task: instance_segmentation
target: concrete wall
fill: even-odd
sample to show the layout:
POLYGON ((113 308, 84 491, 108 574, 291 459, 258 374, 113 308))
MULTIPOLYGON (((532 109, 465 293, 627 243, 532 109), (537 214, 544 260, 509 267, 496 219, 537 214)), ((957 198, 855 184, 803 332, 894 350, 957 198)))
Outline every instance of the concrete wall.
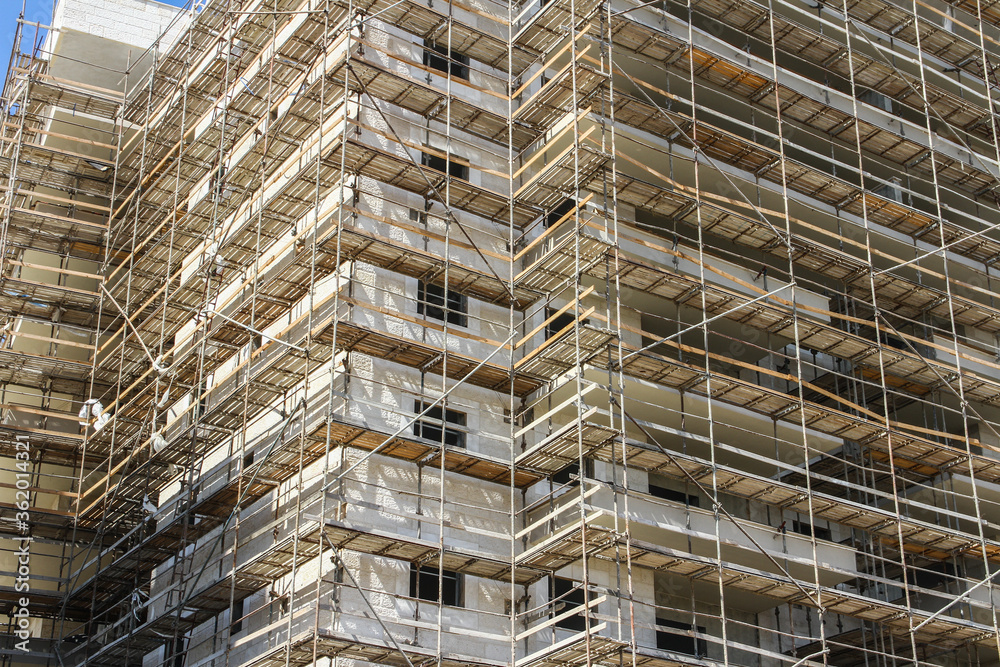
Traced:
POLYGON ((145 49, 169 29, 169 35, 174 36, 180 32, 180 23, 174 21, 178 15, 185 13, 185 9, 152 0, 58 0, 52 24, 56 28, 65 29, 107 40, 145 49))

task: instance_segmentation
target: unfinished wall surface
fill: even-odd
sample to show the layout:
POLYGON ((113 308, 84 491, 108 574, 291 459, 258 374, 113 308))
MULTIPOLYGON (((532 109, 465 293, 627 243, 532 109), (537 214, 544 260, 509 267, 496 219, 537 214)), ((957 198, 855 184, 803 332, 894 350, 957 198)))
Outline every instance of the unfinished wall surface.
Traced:
POLYGON ((279 667, 344 664, 551 667, 557 666, 1000 666, 995 572, 1000 564, 1000 314, 993 292, 1000 250, 1000 142, 994 110, 1000 15, 992 6, 966 2, 633 1, 197 0, 180 10, 144 0, 61 0, 44 44, 22 24, 3 95, 0 365, 3 521, 11 545, 0 554, 7 663, 94 667, 279 667), (30 542, 30 596, 18 594, 19 546, 30 542))
MULTIPOLYGON (((63 27, 112 41, 128 44, 145 49, 159 39, 170 28, 181 13, 176 6, 149 0, 60 0, 57 4, 52 26, 63 27)), ((98 64, 99 59, 93 58, 89 61, 98 64)))

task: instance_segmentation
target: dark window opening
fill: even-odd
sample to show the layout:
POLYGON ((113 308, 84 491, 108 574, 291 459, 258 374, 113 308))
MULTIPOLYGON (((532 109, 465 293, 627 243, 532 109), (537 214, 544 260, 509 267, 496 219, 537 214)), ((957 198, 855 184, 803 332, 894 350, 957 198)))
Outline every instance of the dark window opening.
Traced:
MULTIPOLYGON (((545 331, 545 335, 546 339, 550 338, 575 322, 576 317, 572 310, 565 312, 554 317, 552 316, 558 309, 546 309, 546 320, 552 319, 546 324, 545 331)), ((581 326, 588 324, 589 320, 585 319, 580 322, 581 326)))
POLYGON ((809 523, 796 520, 793 520, 792 525, 792 531, 806 536, 811 536, 814 529, 815 533, 816 540, 823 540, 830 541, 832 538, 832 533, 829 528, 819 527, 814 527, 809 523))
POLYGON ((571 199, 567 199, 553 209, 549 211, 545 217, 544 223, 544 227, 548 228, 554 225, 564 216, 574 209, 575 205, 575 201, 571 199))
MULTIPOLYGON (((514 412, 513 421, 517 426, 524 426, 532 422, 534 411, 530 406, 521 412, 514 412)), ((512 419, 510 410, 505 408, 503 411, 504 419, 504 423, 510 424, 512 419)))
POLYGON ((446 173, 455 178, 467 181, 469 180, 469 167, 465 164, 439 156, 421 152, 421 164, 427 167, 443 173, 446 173))
POLYGON ((198 385, 196 390, 197 402, 192 415, 192 420, 197 420, 204 416, 207 411, 208 406, 207 387, 207 383, 203 382, 198 385))
POLYGON ((233 619, 231 626, 230 635, 234 635, 242 631, 243 627, 243 618, 246 612, 245 609, 245 598, 234 602, 231 618, 233 619))
POLYGON ((250 451, 244 455, 243 460, 243 468, 244 470, 248 468, 253 465, 254 459, 254 452, 250 451))
POLYGON ((857 94, 859 100, 866 103, 881 109, 890 113, 894 113, 894 105, 892 99, 874 90, 865 90, 857 94))
POLYGON ((231 189, 226 186, 226 167, 223 166, 211 177, 210 182, 215 199, 229 199, 231 195, 231 189))
POLYGON ((185 660, 184 643, 184 637, 179 637, 168 643, 165 647, 166 658, 170 658, 172 655, 172 661, 173 667, 184 667, 185 660))
POLYGON ((468 302, 465 296, 454 290, 446 290, 444 286, 428 283, 418 282, 417 309, 418 314, 424 315, 429 318, 443 321, 463 327, 467 326, 467 320, 468 302))
POLYGON ((409 219, 412 221, 422 225, 427 225, 427 212, 422 210, 414 209, 409 209, 409 219))
POLYGON ((555 603, 552 613, 554 617, 576 608, 581 608, 581 613, 565 617, 555 623, 556 627, 578 632, 586 629, 586 619, 583 610, 586 604, 584 590, 580 587, 574 588, 575 582, 569 579, 553 578, 552 599, 555 603))
POLYGON ((148 619, 148 608, 146 605, 138 606, 135 600, 133 600, 132 612, 136 627, 142 626, 148 619))
POLYGON ((957 576, 957 569, 953 564, 944 562, 938 562, 936 563, 931 563, 920 569, 915 569, 907 568, 907 579, 908 583, 924 588, 931 589, 946 585, 950 581, 957 576))
POLYGON ((534 421, 534 407, 528 407, 520 413, 515 415, 515 423, 519 426, 526 426, 534 421))
POLYGON ((888 185, 881 185, 871 191, 880 197, 884 197, 895 202, 903 203, 903 192, 897 179, 893 179, 893 183, 888 185))
MULTIPOLYGON (((972 443, 973 440, 980 441, 980 429, 978 423, 968 423, 967 427, 968 439, 969 440, 968 445, 972 454, 977 455, 983 455, 983 447, 972 443)), ((963 435, 961 432, 956 435, 963 435)))
MULTIPOLYGON (((440 405, 430 408, 422 418, 415 421, 413 427, 415 436, 439 443, 443 441, 446 446, 466 448, 466 433, 460 429, 448 428, 443 424, 451 424, 465 428, 467 417, 465 413, 449 409, 443 410, 440 405)), ((415 413, 419 414, 426 408, 426 404, 416 400, 414 408, 415 413)))
POLYGON ((882 343, 897 349, 908 350, 906 343, 903 339, 883 333, 881 336, 882 343))
POLYGON ((200 519, 195 513, 191 511, 191 502, 185 501, 178 505, 176 514, 182 516, 184 521, 189 525, 196 525, 200 519))
POLYGON ((468 81, 470 72, 469 66, 470 62, 469 57, 448 49, 447 46, 439 45, 426 39, 424 43, 423 62, 424 66, 437 70, 446 74, 450 72, 452 76, 463 79, 468 81))
POLYGON ((686 503, 692 507, 700 507, 700 500, 698 496, 687 494, 681 491, 667 488, 653 484, 649 484, 649 493, 655 497, 684 504, 686 503))
POLYGON ((558 485, 566 484, 572 482, 574 476, 578 476, 579 472, 579 463, 573 463, 552 475, 552 480, 553 484, 558 485))
MULTIPOLYGON (((433 602, 438 602, 439 582, 439 569, 431 567, 420 566, 411 563, 410 570, 410 597, 433 602)), ((441 577, 441 597, 440 602, 445 605, 456 606, 462 606, 462 575, 452 571, 444 570, 441 577)))
POLYGON ((701 626, 696 627, 689 623, 683 623, 667 619, 657 618, 656 622, 658 626, 669 629, 657 629, 657 648, 666 651, 700 657, 707 657, 707 641, 690 635, 672 631, 671 629, 687 632, 705 633, 705 628, 701 626))
MULTIPOLYGON (((552 475, 552 483, 557 486, 572 483, 576 484, 581 476, 579 472, 580 467, 578 462, 574 462, 552 475)), ((584 459, 584 476, 593 477, 593 461, 589 459, 584 459)))
POLYGON ((554 317, 552 317, 555 310, 547 309, 546 314, 548 318, 552 318, 548 323, 545 330, 545 335, 546 339, 553 337, 565 328, 573 324, 575 318, 574 314, 570 312, 566 312, 554 317))

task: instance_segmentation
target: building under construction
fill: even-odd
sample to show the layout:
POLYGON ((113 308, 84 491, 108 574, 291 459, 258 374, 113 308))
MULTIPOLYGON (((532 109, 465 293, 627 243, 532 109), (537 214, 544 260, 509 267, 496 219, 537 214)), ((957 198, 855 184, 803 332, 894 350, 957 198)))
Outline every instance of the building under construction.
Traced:
POLYGON ((59 0, 49 23, 19 20, 4 88, 0 174, 0 408, 3 664, 57 667, 285 667, 369 663, 399 667, 1000 666, 1000 309, 994 283, 1000 279, 1000 8, 995 0, 413 0, 193 0, 180 9, 145 0, 59 0))

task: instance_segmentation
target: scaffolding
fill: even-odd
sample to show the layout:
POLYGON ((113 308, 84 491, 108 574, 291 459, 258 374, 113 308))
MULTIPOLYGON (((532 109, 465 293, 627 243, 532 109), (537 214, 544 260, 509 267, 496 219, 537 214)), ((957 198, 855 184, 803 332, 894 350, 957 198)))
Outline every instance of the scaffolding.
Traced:
MULTIPOLYGON (((1000 251, 1000 142, 995 114, 1000 13, 987 3, 890 0, 806 3, 751 0, 533 0, 523 3, 397 0, 192 0, 142 47, 116 48, 123 62, 89 60, 69 47, 81 25, 19 21, 2 99, 0 274, 0 455, 13 501, 0 503, 6 534, 33 538, 32 650, 15 649, 18 591, 2 585, 6 663, 90 667, 291 667, 351 660, 396 666, 571 667, 1000 665, 997 576, 1000 558, 1000 309, 993 294, 1000 251)), ((5 576, 17 573, 15 548, 4 549, 5 576)))

